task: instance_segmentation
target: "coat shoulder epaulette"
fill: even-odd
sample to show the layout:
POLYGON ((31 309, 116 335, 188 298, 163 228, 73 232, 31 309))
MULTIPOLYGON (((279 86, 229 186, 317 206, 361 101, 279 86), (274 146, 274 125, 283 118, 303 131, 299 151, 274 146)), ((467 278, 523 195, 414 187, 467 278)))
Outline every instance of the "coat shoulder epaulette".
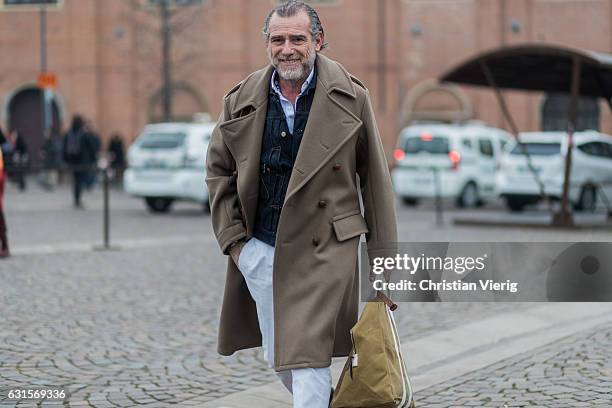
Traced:
POLYGON ((244 81, 241 81, 232 88, 224 97, 224 99, 228 98, 229 96, 235 92, 240 88, 244 81))
POLYGON ((363 82, 356 77, 351 74, 349 74, 351 81, 361 87, 362 89, 367 90, 366 86, 363 83, 363 82))

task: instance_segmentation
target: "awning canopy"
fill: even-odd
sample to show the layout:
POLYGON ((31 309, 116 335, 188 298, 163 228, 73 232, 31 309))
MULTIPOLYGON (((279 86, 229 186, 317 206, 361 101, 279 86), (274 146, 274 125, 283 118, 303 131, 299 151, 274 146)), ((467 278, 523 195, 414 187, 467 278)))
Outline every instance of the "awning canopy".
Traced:
POLYGON ((462 63, 442 76, 440 81, 491 87, 482 65, 487 65, 499 89, 509 89, 567 93, 571 91, 572 74, 575 60, 580 62, 580 87, 578 92, 580 96, 602 97, 609 100, 612 94, 612 54, 607 54, 567 48, 555 45, 533 44, 515 46, 507 46, 477 55, 462 63))

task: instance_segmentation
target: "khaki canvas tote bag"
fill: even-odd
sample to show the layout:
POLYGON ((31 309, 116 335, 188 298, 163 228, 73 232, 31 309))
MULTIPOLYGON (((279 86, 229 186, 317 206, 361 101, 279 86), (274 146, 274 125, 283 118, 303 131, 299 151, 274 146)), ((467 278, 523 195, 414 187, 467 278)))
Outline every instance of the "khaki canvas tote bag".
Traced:
POLYGON ((365 307, 359 320, 351 330, 351 337, 353 347, 339 379, 331 403, 331 408, 415 408, 412 389, 401 353, 399 337, 392 312, 397 306, 380 292, 376 301, 368 302, 365 307))

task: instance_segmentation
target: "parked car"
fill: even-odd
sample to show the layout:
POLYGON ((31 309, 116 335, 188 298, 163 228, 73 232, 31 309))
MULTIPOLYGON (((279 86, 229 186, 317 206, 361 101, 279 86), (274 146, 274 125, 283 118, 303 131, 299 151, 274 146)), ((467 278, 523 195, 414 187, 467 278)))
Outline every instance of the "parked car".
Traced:
POLYGON ((127 193, 134 196, 143 198, 147 207, 153 212, 168 212, 175 200, 187 200, 201 203, 205 210, 209 211, 208 200, 208 192, 205 182, 205 159, 208 145, 215 123, 162 123, 146 125, 140 135, 130 147, 127 154, 128 167, 124 174, 124 188, 127 193))
POLYGON ((505 131, 479 123, 469 122, 465 124, 416 124, 403 129, 400 134, 394 156, 396 165, 392 172, 393 185, 397 195, 408 205, 416 205, 420 199, 436 197, 435 170, 439 179, 439 196, 446 198, 454 198, 459 207, 472 207, 480 205, 486 200, 497 197, 495 177, 503 147, 512 140, 512 136, 505 131))
MULTIPOLYGON (((574 147, 572 151, 572 162, 569 195, 569 199, 576 210, 595 211, 599 200, 607 200, 612 203, 612 137, 595 131, 586 131, 574 133, 574 147)), ((561 199, 564 177, 565 161, 567 150, 567 136, 565 132, 528 132, 519 135, 521 142, 530 154, 532 163, 543 184, 545 195, 554 200, 561 199)), ((522 211, 526 205, 538 203, 542 198, 534 176, 528 167, 526 158, 523 154, 520 145, 513 141, 502 159, 501 171, 498 176, 497 184, 500 195, 504 198, 509 209, 513 211, 522 211)))

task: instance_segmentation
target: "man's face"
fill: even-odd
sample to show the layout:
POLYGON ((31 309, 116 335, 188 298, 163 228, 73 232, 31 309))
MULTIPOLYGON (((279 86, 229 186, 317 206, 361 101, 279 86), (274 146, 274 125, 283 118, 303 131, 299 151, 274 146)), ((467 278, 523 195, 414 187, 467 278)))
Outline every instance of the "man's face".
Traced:
POLYGON ((268 55, 271 63, 276 69, 280 77, 285 80, 298 80, 303 79, 307 76, 314 65, 316 56, 316 52, 321 50, 321 46, 323 42, 323 37, 320 33, 313 39, 310 33, 310 20, 305 11, 300 11, 296 15, 289 17, 280 17, 275 13, 271 18, 269 24, 269 36, 267 44, 268 55))

